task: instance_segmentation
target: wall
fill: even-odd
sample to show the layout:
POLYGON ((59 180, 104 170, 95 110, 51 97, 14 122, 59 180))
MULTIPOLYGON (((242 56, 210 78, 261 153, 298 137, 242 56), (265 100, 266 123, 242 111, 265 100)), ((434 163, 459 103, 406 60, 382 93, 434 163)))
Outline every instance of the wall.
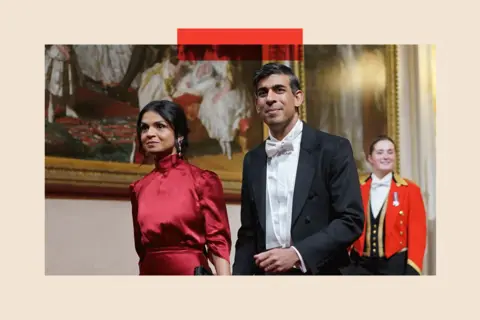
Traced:
MULTIPOLYGON (((103 201, 46 199, 46 274, 130 275, 137 274, 137 259, 133 244, 132 226, 130 208, 130 203, 125 201, 103 201)), ((435 233, 436 229, 435 200, 436 155, 435 146, 435 102, 432 90, 432 48, 426 44, 419 46, 399 46, 399 115, 400 137, 400 170, 402 175, 417 182, 422 189, 428 214, 428 244, 424 270, 424 274, 435 274, 435 233)), ((228 211, 232 232, 233 241, 236 242, 236 235, 240 222, 240 209, 238 205, 228 205, 228 211)), ((234 248, 231 255, 233 260, 234 248)))
MULTIPOLYGON (((76 200, 46 199, 46 221, 45 274, 50 275, 133 275, 138 274, 137 262, 138 258, 134 249, 131 210, 130 201, 76 200)), ((227 208, 232 232, 232 241, 236 241, 237 237, 236 233, 240 224, 240 206, 229 204, 227 208)), ((233 249, 232 254, 232 261, 235 252, 233 249)))
POLYGON ((422 190, 428 217, 427 249, 424 262, 424 274, 436 275, 435 241, 436 237, 436 209, 435 205, 436 197, 436 125, 434 76, 435 78, 435 62, 433 47, 429 45, 419 45, 417 46, 400 46, 399 51, 400 66, 399 71, 399 99, 400 139, 400 170, 402 175, 415 181, 422 190))

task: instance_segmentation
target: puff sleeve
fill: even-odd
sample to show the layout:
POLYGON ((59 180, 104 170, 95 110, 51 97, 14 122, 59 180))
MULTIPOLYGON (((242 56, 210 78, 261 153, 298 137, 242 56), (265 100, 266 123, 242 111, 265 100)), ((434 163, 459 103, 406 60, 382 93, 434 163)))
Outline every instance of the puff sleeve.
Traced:
POLYGON ((231 234, 222 184, 218 176, 214 173, 210 171, 204 171, 201 176, 200 191, 201 189, 200 206, 205 219, 206 241, 209 257, 213 254, 229 262, 230 262, 231 242, 231 234))

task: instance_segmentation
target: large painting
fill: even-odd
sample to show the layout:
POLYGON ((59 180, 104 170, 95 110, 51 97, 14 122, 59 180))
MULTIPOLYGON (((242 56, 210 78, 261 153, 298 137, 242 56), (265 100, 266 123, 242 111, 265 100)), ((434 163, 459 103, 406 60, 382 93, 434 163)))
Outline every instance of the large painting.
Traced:
POLYGON ((302 47, 250 46, 241 53, 237 46, 208 46, 128 45, 46 45, 45 50, 45 168, 47 193, 63 193, 96 196, 126 196, 128 184, 149 172, 152 168, 139 152, 135 139, 135 120, 141 108, 151 100, 170 99, 181 105, 187 114, 191 132, 188 158, 193 164, 217 172, 222 180, 227 198, 238 199, 241 185, 241 171, 244 154, 263 140, 267 132, 254 109, 254 93, 251 85, 253 74, 263 63, 283 57, 304 57, 289 63, 299 77, 305 91, 306 101, 300 109, 301 118, 315 128, 348 138, 352 144, 357 165, 361 174, 369 169, 366 159, 371 139, 380 134, 390 134, 398 144, 397 68, 396 45, 306 45, 302 47), (248 59, 239 58, 246 52, 250 55, 248 59))
MULTIPOLYGON (((305 83, 306 104, 304 110, 307 122, 314 127, 321 130, 348 138, 352 144, 354 155, 359 172, 364 173, 370 170, 367 160, 369 146, 371 142, 377 135, 388 134, 399 144, 397 89, 397 61, 396 46, 392 45, 304 45, 304 72, 303 79, 305 83)), ((397 170, 399 170, 399 157, 397 153, 397 170)))
POLYGON ((254 109, 252 78, 255 70, 261 66, 262 46, 252 46, 249 51, 253 57, 256 49, 260 58, 241 61, 228 46, 184 46, 180 47, 169 45, 49 45, 45 46, 45 122, 46 188, 49 193, 76 192, 107 196, 111 194, 126 194, 128 184, 149 172, 152 168, 138 151, 135 139, 135 122, 140 109, 152 100, 168 99, 175 101, 183 107, 187 115, 191 132, 189 136, 190 145, 188 158, 193 164, 217 172, 223 181, 226 194, 237 195, 240 189, 242 163, 244 154, 263 140, 264 128, 254 109))

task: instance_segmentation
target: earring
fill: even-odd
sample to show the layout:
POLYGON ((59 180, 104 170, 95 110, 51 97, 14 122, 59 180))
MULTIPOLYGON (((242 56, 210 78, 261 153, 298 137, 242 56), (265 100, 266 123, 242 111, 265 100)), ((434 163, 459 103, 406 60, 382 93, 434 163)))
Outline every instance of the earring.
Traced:
POLYGON ((181 144, 182 140, 181 139, 177 139, 176 141, 177 147, 177 152, 180 157, 181 157, 182 154, 180 153, 182 152, 181 148, 181 144))
POLYGON ((176 138, 176 141, 175 141, 177 149, 177 152, 180 157, 182 156, 182 148, 181 146, 183 141, 183 137, 176 138))

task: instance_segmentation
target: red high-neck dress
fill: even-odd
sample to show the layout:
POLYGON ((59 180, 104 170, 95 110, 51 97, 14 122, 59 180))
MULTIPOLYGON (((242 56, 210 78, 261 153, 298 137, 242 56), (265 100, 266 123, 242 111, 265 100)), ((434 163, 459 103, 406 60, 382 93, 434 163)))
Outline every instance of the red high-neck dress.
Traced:
POLYGON ((231 235, 221 181, 215 173, 193 166, 176 155, 170 155, 156 162, 155 169, 144 177, 130 185, 134 231, 135 248, 139 257, 139 267, 140 275, 193 275, 195 267, 202 266, 210 270, 204 248, 207 248, 208 255, 214 254, 230 262, 231 235))

